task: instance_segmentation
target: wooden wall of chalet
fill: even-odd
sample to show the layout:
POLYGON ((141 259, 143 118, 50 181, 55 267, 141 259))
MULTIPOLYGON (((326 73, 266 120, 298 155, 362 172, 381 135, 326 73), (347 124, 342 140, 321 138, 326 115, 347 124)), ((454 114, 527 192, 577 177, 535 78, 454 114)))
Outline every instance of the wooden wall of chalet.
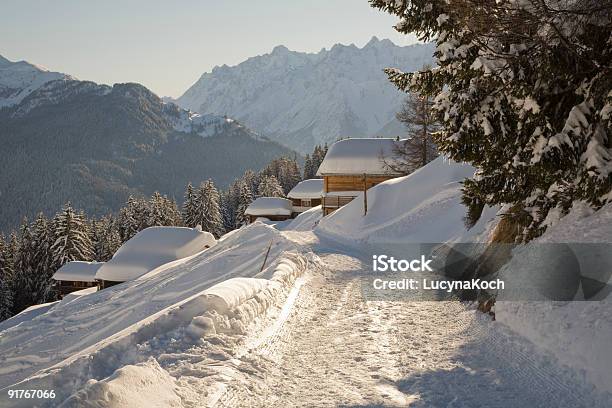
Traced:
MULTIPOLYGON (((364 187, 364 175, 331 175, 327 176, 324 176, 324 192, 345 191, 363 191, 364 187)), ((365 188, 368 189, 386 180, 397 177, 398 176, 380 175, 365 175, 366 183, 365 188)))
POLYGON ((266 218, 271 221, 284 221, 291 218, 291 216, 289 215, 256 215, 258 216, 252 215, 248 215, 249 219, 249 223, 252 223, 259 218, 266 218))
MULTIPOLYGON (((328 175, 324 176, 324 193, 345 191, 350 192, 357 191, 361 192, 370 188, 387 180, 398 177, 397 175, 360 175, 328 175)), ((352 201, 352 197, 349 195, 346 197, 341 196, 333 197, 325 197, 322 202, 324 215, 327 215, 352 201)))

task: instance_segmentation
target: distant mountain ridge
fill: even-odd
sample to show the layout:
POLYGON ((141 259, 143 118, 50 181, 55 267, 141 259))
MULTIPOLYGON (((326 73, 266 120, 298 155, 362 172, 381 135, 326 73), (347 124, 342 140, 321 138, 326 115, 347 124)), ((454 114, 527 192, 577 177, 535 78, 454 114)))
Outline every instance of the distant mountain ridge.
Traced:
POLYGON ((225 187, 247 169, 259 170, 271 160, 282 155, 294 155, 292 151, 257 134, 233 119, 215 115, 200 115, 163 101, 151 91, 139 84, 100 85, 89 81, 79 81, 68 75, 48 72, 24 62, 13 63, 1 58, 0 86, 6 91, 0 96, 0 203, 0 231, 15 227, 23 216, 33 217, 39 210, 52 215, 67 201, 93 215, 101 215, 118 209, 130 194, 149 194, 156 190, 181 200, 187 182, 198 183, 211 177, 219 187, 225 187))
POLYGON ((389 40, 379 40, 374 36, 363 48, 338 44, 328 50, 324 49, 317 53, 308 53, 292 51, 283 46, 276 46, 271 53, 250 58, 235 66, 229 67, 225 65, 214 68, 211 73, 206 73, 176 101, 179 105, 197 112, 231 116, 260 133, 301 152, 310 152, 315 144, 331 143, 341 137, 396 136, 401 127, 395 117, 405 96, 390 84, 382 69, 392 66, 411 72, 433 62, 434 44, 419 44, 403 47, 395 45, 389 40))

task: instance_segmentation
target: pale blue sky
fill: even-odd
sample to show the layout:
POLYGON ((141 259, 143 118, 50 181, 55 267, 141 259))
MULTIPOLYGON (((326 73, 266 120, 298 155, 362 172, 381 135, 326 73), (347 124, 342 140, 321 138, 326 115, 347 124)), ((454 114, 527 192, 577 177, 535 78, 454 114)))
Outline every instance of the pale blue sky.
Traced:
POLYGON ((25 60, 84 79, 110 84, 118 82, 140 82, 162 96, 179 96, 206 71, 210 71, 216 65, 234 65, 251 56, 267 53, 276 45, 282 44, 293 50, 314 52, 337 43, 364 45, 374 34, 380 38, 389 38, 397 44, 407 45, 415 42, 414 38, 398 34, 391 27, 396 21, 394 17, 371 8, 366 0, 236 0, 232 1, 192 0, 106 0, 102 1, 80 0, 0 0, 0 54, 11 60, 25 60))

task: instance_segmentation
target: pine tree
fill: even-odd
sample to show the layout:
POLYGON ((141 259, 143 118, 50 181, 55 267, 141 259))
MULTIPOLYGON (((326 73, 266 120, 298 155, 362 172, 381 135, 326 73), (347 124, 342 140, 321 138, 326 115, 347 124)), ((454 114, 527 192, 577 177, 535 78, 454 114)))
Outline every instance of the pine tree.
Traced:
POLYGON ((35 275, 33 292, 34 290, 33 298, 35 304, 47 302, 55 299, 53 291, 53 284, 52 277, 56 269, 53 263, 53 258, 51 248, 53 241, 52 232, 47 218, 40 212, 32 227, 34 238, 34 242, 33 246, 35 275))
POLYGON ((87 224, 82 213, 76 213, 68 202, 62 211, 56 215, 53 222, 54 234, 54 242, 51 248, 54 263, 58 268, 70 261, 93 261, 93 248, 90 238, 87 224))
POLYGON ((100 220, 93 220, 91 224, 91 239, 93 247, 95 260, 101 262, 105 262, 111 259, 114 254, 121 245, 121 241, 119 233, 115 226, 115 222, 111 215, 100 218, 100 220))
POLYGON ((220 199, 218 191, 211 180, 207 180, 201 184, 196 193, 195 206, 195 217, 194 219, 195 225, 200 225, 203 231, 208 231, 218 238, 224 233, 223 220, 220 208, 220 199))
POLYGON ((596 209, 612 199, 612 92, 612 76, 609 69, 612 64, 612 48, 609 43, 612 21, 610 7, 602 5, 600 0, 566 2, 560 7, 553 7, 543 2, 518 2, 502 0, 489 7, 476 0, 458 2, 430 1, 393 2, 385 0, 369 0, 372 6, 398 16, 401 22, 395 28, 403 34, 414 33, 423 41, 436 40, 437 68, 415 73, 406 73, 390 68, 385 71, 400 89, 430 96, 436 101, 433 108, 443 127, 435 137, 437 148, 455 161, 470 163, 478 169, 475 177, 464 182, 463 199, 470 215, 468 222, 474 223, 485 205, 507 204, 516 210, 513 216, 524 220, 522 240, 530 240, 544 231, 549 212, 565 214, 576 200, 585 201, 596 209))
POLYGON ((222 204, 222 212, 224 228, 225 231, 229 231, 233 230, 236 226, 236 216, 238 208, 240 192, 240 181, 234 181, 223 195, 221 200, 222 204))
POLYGON ((36 275, 34 253, 35 246, 33 236, 27 219, 24 219, 20 228, 19 242, 18 249, 14 258, 14 276, 13 281, 14 285, 13 312, 18 313, 30 306, 36 303, 36 275))
POLYGON ((279 183, 275 176, 263 176, 260 183, 258 187, 258 195, 265 197, 285 197, 285 195, 282 187, 279 183))
POLYGON ((313 163, 311 159, 310 154, 306 154, 304 165, 304 169, 303 178, 305 180, 314 178, 315 174, 313 163))
POLYGON ((12 316, 13 300, 13 280, 12 257, 9 253, 9 248, 3 235, 0 235, 0 321, 4 320, 12 316))
POLYGON ((187 186, 185 194, 182 215, 184 224, 188 227, 193 228, 198 224, 195 221, 195 209, 196 211, 195 195, 193 187, 190 182, 187 186))
POLYGON ((248 185, 243 181, 240 184, 240 191, 238 199, 238 205, 236 210, 235 221, 235 228, 239 228, 247 224, 248 224, 248 216, 245 214, 246 210, 253 200, 253 195, 248 185))

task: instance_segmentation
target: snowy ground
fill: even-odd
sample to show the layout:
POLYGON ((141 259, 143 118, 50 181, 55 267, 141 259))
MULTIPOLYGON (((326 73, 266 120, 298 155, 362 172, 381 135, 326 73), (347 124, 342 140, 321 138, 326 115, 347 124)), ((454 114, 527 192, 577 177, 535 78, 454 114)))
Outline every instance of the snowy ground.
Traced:
MULTIPOLYGON (((466 236, 456 203, 459 186, 454 176, 468 169, 437 163, 433 166, 452 170, 439 189, 409 205, 396 199, 397 213, 372 212, 364 218, 359 203, 353 203, 320 223, 320 209, 312 209, 294 220, 270 225, 259 222, 224 236, 214 248, 164 267, 133 282, 47 306, 0 328, 0 406, 32 406, 32 400, 7 400, 8 389, 55 389, 58 399, 37 402, 40 407, 293 407, 364 406, 470 407, 612 407, 612 395, 603 393, 581 367, 559 357, 557 348, 528 333, 537 331, 538 319, 524 326, 505 309, 506 325, 476 311, 472 305, 455 302, 428 302, 364 301, 360 282, 373 272, 362 260, 369 232, 378 239, 401 237, 400 231, 412 232, 407 239, 416 240, 415 232, 428 227, 438 232, 431 240, 463 240, 466 236), (265 270, 260 271, 269 243, 273 242, 265 270)), ((383 201, 398 194, 392 186, 414 191, 407 177, 381 186, 370 197, 383 201)), ((489 219, 477 231, 479 236, 487 235, 489 219)), ((606 367, 600 364, 598 370, 600 383, 605 378, 606 367)), ((534 316, 517 314, 522 320, 534 316)))

